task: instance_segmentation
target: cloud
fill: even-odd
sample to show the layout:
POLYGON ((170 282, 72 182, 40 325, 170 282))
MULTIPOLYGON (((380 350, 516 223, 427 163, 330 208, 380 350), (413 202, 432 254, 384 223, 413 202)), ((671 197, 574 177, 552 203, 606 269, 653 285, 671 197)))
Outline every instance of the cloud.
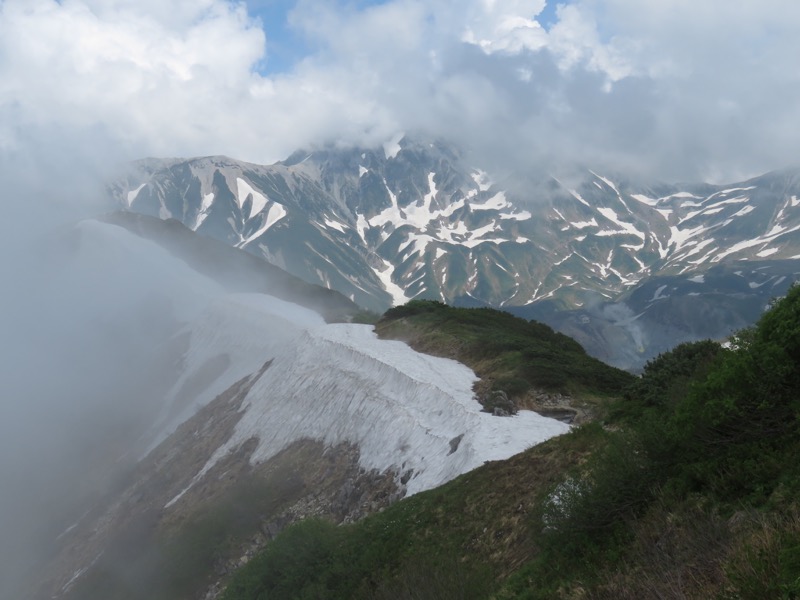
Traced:
POLYGON ((160 2, 123 0, 6 0, 0 4, 0 148, 13 153, 31 131, 53 129, 75 141, 99 138, 119 156, 226 154, 257 162, 278 161, 300 146, 329 142, 376 144, 403 130, 454 138, 492 157, 506 156, 522 165, 580 162, 671 179, 734 178, 793 163, 798 152, 800 74, 794 60, 800 51, 800 7, 788 0, 772 3, 707 1, 575 0, 558 6, 555 20, 545 29, 536 20, 546 8, 545 0, 389 0, 375 4, 299 0, 290 12, 288 27, 313 50, 289 70, 269 75, 270 40, 246 4, 217 0, 160 2))

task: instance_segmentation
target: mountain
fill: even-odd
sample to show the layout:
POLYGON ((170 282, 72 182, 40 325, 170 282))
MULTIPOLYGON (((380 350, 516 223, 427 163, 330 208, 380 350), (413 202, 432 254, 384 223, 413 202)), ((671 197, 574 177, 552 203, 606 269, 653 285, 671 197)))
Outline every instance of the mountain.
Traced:
POLYGON ((306 283, 262 259, 218 241, 196 235, 189 229, 174 219, 162 220, 134 213, 117 211, 100 217, 102 221, 122 227, 142 238, 151 240, 185 262, 194 270, 222 284, 230 291, 268 293, 272 296, 304 306, 319 313, 329 322, 349 321, 360 308, 336 291, 306 283))
POLYGON ((519 316, 544 322, 575 339, 592 355, 612 365, 639 371, 647 360, 670 350, 681 343, 706 339, 722 340, 756 322, 761 314, 778 298, 782 297, 800 276, 800 267, 796 260, 762 260, 714 264, 702 272, 692 271, 680 274, 649 277, 614 301, 587 303, 579 309, 559 310, 553 303, 546 301, 520 307, 508 307, 509 312, 519 316))
POLYGON ((355 599, 434 598, 563 600, 580 598, 632 600, 734 598, 796 598, 800 592, 800 528, 798 498, 800 487, 798 399, 800 395, 800 288, 796 288, 764 314, 757 325, 728 350, 709 340, 686 344, 652 362, 621 401, 613 402, 603 421, 580 427, 505 461, 490 463, 434 490, 417 495, 354 524, 337 527, 318 519, 288 528, 232 578, 222 600, 319 597, 355 599))
MULTIPOLYGON (((758 274, 762 265, 778 273, 767 289, 777 297, 798 277, 791 264, 800 257, 800 170, 784 170, 730 185, 641 183, 619 175, 576 169, 567 176, 536 177, 526 174, 491 175, 445 142, 425 143, 404 137, 397 145, 377 149, 337 148, 295 153, 288 160, 264 167, 222 157, 141 161, 128 178, 111 185, 111 195, 127 210, 180 221, 193 230, 259 256, 306 281, 339 291, 361 306, 379 312, 413 298, 435 299, 454 304, 511 308, 518 314, 535 315, 556 327, 584 314, 560 311, 623 314, 623 318, 606 318, 609 336, 583 331, 592 353, 633 369, 662 349, 674 316, 656 316, 656 311, 647 311, 653 325, 639 328, 646 333, 637 342, 623 323, 642 314, 639 286, 660 287, 660 277, 683 277, 700 285, 687 293, 705 294, 702 282, 707 272, 721 266, 739 264, 746 285, 757 286, 735 292, 735 299, 750 295, 745 315, 732 302, 720 328, 706 329, 712 337, 725 338, 735 326, 752 323, 752 306, 763 306, 765 292, 758 274), (627 343, 621 355, 608 345, 610 335, 627 343)), ((684 340, 678 335, 667 347, 684 340)))
POLYGON ((104 330, 113 325, 112 347, 122 331, 126 340, 147 324, 145 383, 100 400, 115 408, 121 401, 138 416, 123 428, 94 416, 86 440, 96 460, 91 475, 76 469, 69 488, 82 494, 49 514, 48 560, 35 572, 36 598, 158 598, 199 597, 290 523, 309 516, 324 516, 338 522, 355 520, 410 495, 433 488, 491 460, 504 459, 569 429, 568 425, 524 409, 512 417, 497 417, 483 410, 472 390, 478 379, 469 368, 453 360, 418 353, 400 341, 378 339, 371 326, 348 323, 326 323, 320 312, 343 316, 349 302, 336 293, 299 282, 257 258, 189 232, 182 225, 124 213, 84 222, 61 235, 56 255, 66 282, 84 271, 104 285, 77 288, 98 299, 105 312, 92 311, 104 330), (84 480, 91 477, 97 483, 84 490, 84 480), (107 426, 117 434, 106 440, 107 426))

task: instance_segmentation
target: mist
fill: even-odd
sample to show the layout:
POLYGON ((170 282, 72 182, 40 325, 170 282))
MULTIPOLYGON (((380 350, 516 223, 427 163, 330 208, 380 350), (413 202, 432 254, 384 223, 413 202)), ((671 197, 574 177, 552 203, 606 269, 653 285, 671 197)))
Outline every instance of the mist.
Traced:
POLYGON ((17 599, 27 596, 38 566, 45 560, 59 533, 76 521, 135 459, 128 454, 158 408, 159 381, 158 346, 201 299, 222 291, 211 285, 203 287, 183 276, 179 261, 165 263, 160 256, 143 254, 116 241, 103 239, 107 232, 88 219, 112 209, 104 185, 118 174, 127 159, 108 138, 93 132, 53 129, 30 132, 0 154, 0 179, 3 183, 3 218, 0 222, 0 276, 4 284, 0 302, 0 387, 0 531, 0 598, 17 599))
MULTIPOLYGON (((800 5, 788 0, 702 3, 605 0, 482 2, 397 0, 355 3, 299 0, 287 12, 285 27, 307 42, 307 48, 285 70, 270 70, 274 45, 257 13, 259 2, 175 1, 168 10, 153 0, 6 0, 0 3, 0 279, 4 283, 0 301, 0 482, 0 598, 19 598, 19 587, 58 533, 80 516, 87 501, 112 483, 106 474, 125 464, 124 444, 135 440, 153 412, 158 393, 153 351, 198 304, 223 290, 198 280, 178 264, 163 264, 119 247, 110 255, 99 231, 79 222, 112 209, 104 186, 122 174, 128 161, 148 156, 195 156, 221 154, 263 164, 283 159, 298 148, 327 144, 377 146, 401 133, 447 139, 461 145, 477 164, 502 174, 523 171, 530 180, 552 173, 569 173, 579 164, 659 180, 733 181, 796 163, 800 152, 800 72, 795 65, 800 48, 800 5), (553 18, 546 28, 538 20, 548 7, 553 18), (98 447, 120 449, 98 457, 98 447)), ((637 324, 626 315, 608 315, 626 321, 635 336, 637 324)))

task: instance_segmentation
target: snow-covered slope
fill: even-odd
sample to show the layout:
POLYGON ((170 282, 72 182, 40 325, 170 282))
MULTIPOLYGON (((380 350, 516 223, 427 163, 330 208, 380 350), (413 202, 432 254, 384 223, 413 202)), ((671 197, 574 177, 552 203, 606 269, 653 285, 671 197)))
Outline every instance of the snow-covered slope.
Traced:
POLYGON ((230 439, 220 447, 192 481, 197 482, 222 458, 252 438, 259 441, 249 460, 256 463, 269 459, 291 443, 304 439, 323 440, 327 446, 347 442, 358 445, 362 467, 381 472, 392 471, 407 481, 408 494, 433 488, 490 460, 505 459, 531 446, 568 430, 567 425, 526 410, 504 419, 481 412, 471 388, 477 378, 471 370, 455 361, 417 353, 401 342, 377 339, 370 325, 336 324, 309 328, 277 355, 270 368, 254 383, 244 401, 243 413, 230 439))
MULTIPOLYGON (((235 293, 174 257, 164 247, 113 224, 89 221, 77 227, 78 249, 64 273, 89 272, 96 287, 95 298, 110 317, 124 324, 128 316, 137 315, 129 331, 159 315, 146 347, 152 358, 146 386, 132 395, 139 408, 138 431, 99 449, 113 484, 102 485, 106 495, 79 503, 52 542, 58 549, 43 581, 50 597, 66 597, 136 519, 155 519, 162 524, 175 521, 253 476, 278 455, 308 444, 340 457, 336 465, 346 464, 352 454, 356 472, 374 474, 374 481, 393 490, 382 498, 383 503, 439 485, 490 460, 505 458, 569 429, 564 423, 524 411, 514 417, 495 417, 482 412, 472 393, 475 373, 455 361, 419 354, 401 342, 378 340, 370 326, 343 323, 328 324, 313 310, 261 293, 235 293), (121 484, 119 469, 126 473, 121 484)), ((335 490, 319 497, 313 477, 303 494, 318 503, 342 496, 335 490)), ((372 480, 367 476, 360 489, 367 494, 372 480)), ((365 514, 360 506, 344 513, 365 514)))
POLYGON ((524 411, 517 417, 497 418, 481 411, 471 389, 477 377, 466 367, 451 360, 420 354, 400 342, 377 339, 370 326, 351 324, 326 324, 316 312, 265 294, 227 293, 221 286, 170 255, 163 248, 120 227, 94 220, 80 224, 81 248, 74 270, 90 268, 97 279, 101 302, 114 303, 114 315, 121 320, 144 300, 135 288, 146 280, 159 287, 176 320, 175 330, 164 342, 174 369, 174 383, 167 390, 159 416, 151 433, 151 449, 200 409, 239 380, 257 373, 265 362, 272 361, 272 366, 253 382, 234 435, 220 447, 198 478, 220 457, 252 437, 261 440, 251 459, 257 462, 270 457, 298 439, 315 439, 332 445, 347 441, 359 446, 364 468, 414 473, 408 486, 410 492, 431 488, 491 459, 505 458, 568 428, 565 424, 524 411), (106 283, 115 287, 112 298, 102 299, 106 283), (121 282, 126 282, 125 294, 119 294, 121 282), (112 273, 117 283, 107 279, 112 273))

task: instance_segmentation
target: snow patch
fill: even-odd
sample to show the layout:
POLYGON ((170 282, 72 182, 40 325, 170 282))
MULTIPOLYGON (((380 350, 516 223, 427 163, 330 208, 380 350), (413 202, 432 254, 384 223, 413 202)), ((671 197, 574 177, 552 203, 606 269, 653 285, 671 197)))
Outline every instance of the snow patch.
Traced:
POLYGON ((209 303, 199 315, 178 332, 178 336, 189 336, 190 347, 184 356, 182 373, 165 398, 164 407, 154 426, 146 437, 149 441, 145 455, 158 445, 182 423, 240 379, 257 370, 267 361, 279 353, 281 349, 306 328, 324 325, 322 317, 310 309, 263 294, 243 294, 226 294, 209 303), (181 392, 203 372, 208 372, 208 365, 219 357, 227 357, 226 365, 204 389, 192 395, 191 402, 184 402, 181 392))
POLYGON ((577 229, 583 229, 589 227, 596 227, 599 225, 594 217, 590 221, 574 222, 570 224, 577 229))
POLYGON ((347 324, 327 325, 307 331, 276 358, 272 366, 254 384, 243 403, 244 413, 230 440, 218 449, 194 479, 198 481, 217 461, 249 439, 259 440, 250 462, 256 464, 267 460, 297 439, 318 439, 329 445, 345 442, 358 443, 362 468, 414 473, 407 485, 408 495, 435 487, 490 460, 505 459, 537 443, 570 430, 568 425, 525 410, 513 417, 500 418, 481 412, 471 389, 477 378, 470 369, 452 360, 419 354, 402 342, 379 340, 370 326, 347 324), (461 441, 454 452, 450 442, 461 436, 461 441))
POLYGON ((653 297, 648 302, 652 302, 669 297, 668 295, 663 295, 663 291, 669 286, 666 285, 661 285, 655 290, 653 297))
POLYGON ((408 295, 406 297, 405 291, 392 280, 391 275, 393 271, 393 268, 391 264, 385 260, 383 260, 383 270, 374 270, 379 279, 383 285, 385 290, 391 295, 393 302, 393 306, 398 306, 404 304, 409 301, 408 295))
POLYGON ((267 210, 261 227, 255 232, 242 240, 238 247, 242 247, 261 236, 276 223, 286 216, 287 212, 281 204, 273 203, 267 210))
POLYGON ((141 190, 145 187, 146 183, 143 183, 133 190, 129 191, 126 196, 127 203, 127 207, 130 208, 132 204, 135 200, 141 190))
POLYGON ((591 208, 591 206, 576 190, 570 189, 569 191, 571 195, 577 199, 580 202, 586 206, 590 208, 591 208))
POLYGON ((387 160, 395 158, 400 151, 401 147, 399 143, 403 138, 405 136, 404 131, 396 134, 388 141, 383 144, 383 148, 385 156, 387 160))
POLYGON ((597 235, 629 234, 640 238, 643 243, 638 249, 641 250, 644 246, 645 234, 637 229, 633 224, 622 221, 614 210, 609 208, 598 208, 597 210, 607 219, 611 221, 620 227, 623 231, 603 231, 598 233, 597 235))
POLYGON ((326 227, 334 229, 342 233, 346 233, 345 227, 340 222, 331 220, 332 219, 325 218, 324 223, 326 227))
POLYGON ((191 229, 196 230, 200 227, 207 217, 210 209, 213 203, 214 197, 214 193, 209 193, 204 195, 201 201, 200 211, 198 213, 195 223, 194 227, 191 229))
POLYGON ((493 183, 490 179, 487 173, 481 170, 476 170, 470 175, 480 191, 488 191, 493 183))
POLYGON ((619 192, 616 186, 608 179, 592 171, 590 171, 593 175, 602 181, 610 188, 619 196, 619 192))
POLYGON ((241 209, 247 197, 251 195, 252 203, 250 213, 246 217, 248 219, 261 212, 268 203, 268 198, 256 190, 247 182, 244 179, 237 177, 237 204, 241 209))
POLYGON ((654 199, 642 194, 631 194, 632 198, 644 204, 649 206, 654 207, 659 203, 659 199, 654 199))

